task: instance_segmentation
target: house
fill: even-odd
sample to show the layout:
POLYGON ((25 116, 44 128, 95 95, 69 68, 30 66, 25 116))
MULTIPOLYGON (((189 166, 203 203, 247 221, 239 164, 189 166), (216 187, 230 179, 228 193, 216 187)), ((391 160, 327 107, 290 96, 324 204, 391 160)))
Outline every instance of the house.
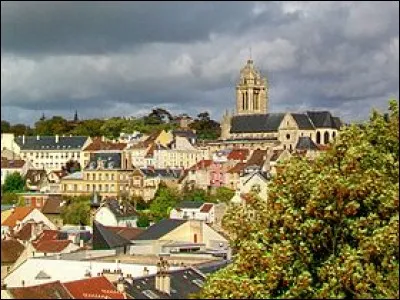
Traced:
MULTIPOLYGON (((144 268, 148 269, 149 274, 155 274, 157 269, 156 264, 134 263, 130 260, 127 262, 116 262, 115 256, 110 256, 109 252, 113 252, 113 250, 94 250, 96 251, 80 252, 48 256, 29 258, 7 275, 4 279, 4 283, 10 288, 26 286, 25 287, 46 283, 53 282, 58 280, 62 283, 87 278, 87 275, 98 276, 102 275, 113 280, 113 276, 116 280, 120 274, 130 274, 133 278, 142 276, 144 268), (101 257, 106 255, 109 260, 102 260, 101 257)), ((173 265, 170 270, 175 270, 181 268, 173 265)))
POLYGON ((49 196, 49 194, 48 193, 34 192, 21 192, 23 193, 18 193, 19 203, 20 206, 30 207, 39 209, 41 210, 45 204, 49 196))
POLYGON ((61 211, 64 204, 65 203, 61 195, 55 194, 48 194, 46 201, 41 210, 42 213, 54 224, 60 228, 63 224, 63 220, 61 216, 61 211))
POLYGON ((190 299, 191 295, 199 292, 205 281, 205 275, 195 268, 191 267, 173 271, 169 270, 168 262, 164 263, 161 261, 157 274, 144 276, 140 278, 133 279, 129 278, 124 278, 117 282, 117 287, 121 291, 125 292, 134 299, 190 299))
POLYGON ((129 187, 132 175, 133 169, 132 165, 125 153, 120 151, 108 152, 101 152, 100 151, 91 154, 89 163, 85 166, 81 172, 77 172, 64 177, 61 180, 61 193, 68 196, 91 195, 94 193, 98 193, 101 197, 118 197, 124 194, 129 194, 129 187))
POLYGON ((51 193, 60 193, 61 189, 61 179, 70 174, 65 170, 52 170, 48 175, 49 184, 48 187, 49 187, 48 192, 51 193))
POLYGON ((147 228, 142 234, 135 238, 131 247, 131 254, 154 254, 154 255, 171 253, 194 252, 210 253, 216 251, 228 255, 229 249, 228 241, 221 235, 203 221, 191 220, 165 219, 147 228))
POLYGON ((7 275, 14 264, 18 259, 25 249, 25 247, 22 243, 15 239, 2 239, 1 242, 1 279, 2 279, 7 275))
POLYGON ((127 202, 121 202, 116 199, 107 199, 102 203, 97 211, 94 216, 94 220, 104 225, 105 226, 136 227, 137 217, 138 219, 138 214, 135 209, 134 206, 127 202))
POLYGON ((42 169, 43 170, 38 170, 30 169, 26 174, 25 178, 26 180, 26 186, 29 191, 34 192, 48 192, 50 188, 50 182, 47 176, 46 170, 42 169))
POLYGON ((6 290, 8 297, 3 297, 3 293, 2 296, 3 299, 74 299, 73 297, 65 287, 60 281, 53 281, 55 282, 46 283, 38 285, 26 287, 21 287, 11 288, 6 290))
POLYGON ((38 236, 42 234, 44 230, 48 230, 51 229, 42 222, 36 224, 33 220, 29 220, 25 223, 21 223, 15 227, 15 228, 12 233, 12 237, 23 243, 24 245, 28 245, 29 241, 35 240, 38 236))
POLYGON ((16 226, 20 226, 24 224, 30 220, 32 220, 36 223, 42 222, 51 229, 56 229, 56 226, 43 214, 39 210, 35 208, 29 207, 17 207, 12 209, 12 213, 4 220, 2 220, 2 234, 10 231, 16 229, 16 226))
POLYGON ((61 136, 57 135, 53 136, 27 136, 23 135, 15 138, 15 143, 17 144, 21 158, 28 161, 37 169, 43 169, 47 173, 53 170, 60 170, 67 162, 72 160, 76 161, 80 161, 81 150, 91 142, 91 138, 83 136, 61 136))
POLYGON ((182 201, 177 207, 171 210, 170 215, 170 219, 181 219, 186 220, 190 219, 203 221, 208 224, 212 224, 216 222, 215 209, 216 206, 220 206, 225 204, 204 203, 199 201, 182 201))
POLYGON ((116 233, 112 230, 98 222, 94 220, 93 225, 93 250, 97 250, 114 249, 119 253, 129 253, 129 249, 131 244, 130 240, 127 239, 116 233))
MULTIPOLYGON (((126 299, 126 296, 122 293, 117 291, 116 287, 106 278, 103 275, 98 277, 89 277, 79 280, 65 282, 55 281, 48 283, 26 287, 9 288, 7 291, 10 297, 6 299, 126 299)), ((42 276, 47 276, 43 271, 42 276)))
POLYGON ((268 185, 270 177, 270 174, 266 172, 259 170, 255 170, 257 171, 247 173, 240 177, 240 186, 239 188, 240 192, 246 194, 250 192, 264 200, 267 200, 268 189, 268 185))
POLYGON ((72 295, 73 299, 127 299, 126 295, 122 292, 118 291, 116 287, 104 276, 100 276, 98 277, 90 277, 83 279, 67 282, 63 283, 63 285, 70 295, 72 295))
POLYGON ((24 161, 26 160, 16 159, 12 159, 10 160, 2 156, 1 159, 1 185, 3 185, 7 177, 13 173, 17 172, 18 173, 23 177, 25 176, 28 171, 32 167, 29 162, 24 161))
POLYGON ((145 230, 140 228, 134 227, 119 227, 109 226, 105 226, 106 229, 126 239, 131 241, 133 240, 145 230))

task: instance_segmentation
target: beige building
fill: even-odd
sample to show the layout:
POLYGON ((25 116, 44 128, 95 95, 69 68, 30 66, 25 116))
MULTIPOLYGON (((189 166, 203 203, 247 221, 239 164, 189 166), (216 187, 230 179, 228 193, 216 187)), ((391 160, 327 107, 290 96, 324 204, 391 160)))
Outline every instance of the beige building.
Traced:
POLYGON ((239 83, 236 88, 236 112, 232 114, 226 112, 221 123, 221 139, 207 144, 210 148, 214 149, 218 147, 230 147, 236 144, 240 147, 247 147, 253 149, 266 149, 270 148, 294 150, 298 142, 300 137, 309 137, 317 144, 321 144, 325 145, 331 142, 336 136, 342 124, 339 118, 333 117, 329 111, 308 111, 304 113, 268 113, 268 102, 269 104, 267 81, 261 78, 259 71, 254 66, 252 60, 248 60, 247 64, 240 72, 240 78, 239 83))
POLYGON ((97 191, 100 196, 117 197, 124 194, 128 194, 129 192, 130 181, 133 173, 133 169, 121 153, 96 153, 91 158, 88 164, 81 172, 77 172, 70 175, 66 176, 61 179, 61 194, 72 196, 83 195, 90 195, 97 191))

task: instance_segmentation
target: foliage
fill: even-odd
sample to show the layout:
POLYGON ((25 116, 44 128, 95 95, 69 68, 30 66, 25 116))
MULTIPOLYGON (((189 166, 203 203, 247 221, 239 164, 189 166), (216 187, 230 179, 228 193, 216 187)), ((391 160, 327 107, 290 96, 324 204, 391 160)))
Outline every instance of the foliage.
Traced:
POLYGON ((71 160, 68 161, 65 166, 62 167, 62 169, 66 171, 70 174, 77 172, 79 172, 81 169, 80 163, 77 161, 71 159, 71 160))
POLYGON ((230 208, 222 224, 229 232, 236 252, 234 262, 208 279, 199 297, 210 298, 399 298, 399 172, 399 127, 398 104, 392 100, 390 104, 390 116, 386 118, 374 111, 371 118, 363 127, 353 125, 344 129, 330 149, 312 162, 296 157, 285 163, 283 172, 274 178, 269 190, 268 203, 253 198, 246 207, 230 208), (250 211, 255 211, 255 216, 251 216, 250 211))
POLYGON ((14 193, 21 192, 24 190, 25 184, 25 180, 21 175, 21 174, 17 172, 13 172, 6 177, 2 190, 5 193, 9 192, 14 193))
POLYGON ((226 187, 218 187, 215 191, 215 193, 211 197, 216 200, 212 201, 211 202, 219 203, 220 202, 228 203, 231 200, 235 193, 233 190, 226 187))
POLYGON ((64 224, 83 225, 88 225, 90 221, 90 197, 84 196, 79 196, 77 197, 73 197, 67 198, 66 204, 62 207, 61 214, 62 219, 64 224))
POLYGON ((10 132, 11 126, 9 122, 2 120, 1 123, 1 133, 5 133, 10 132))
POLYGON ((18 195, 15 193, 9 192, 3 193, 2 191, 1 200, 1 204, 16 204, 18 201, 18 195))
POLYGON ((220 135, 220 127, 219 123, 211 119, 208 112, 205 112, 198 114, 197 119, 196 119, 188 126, 192 129, 196 130, 196 134, 197 134, 199 139, 203 139, 208 140, 217 139, 220 135))
POLYGON ((208 193, 204 189, 198 188, 194 188, 190 190, 188 190, 183 192, 181 198, 183 200, 190 201, 209 202, 210 197, 208 193))
POLYGON ((150 205, 150 211, 154 221, 159 221, 164 218, 168 218, 170 210, 175 207, 177 203, 178 195, 177 191, 173 189, 168 187, 162 182, 161 182, 153 200, 150 205))
POLYGON ((145 228, 149 227, 150 223, 150 221, 147 215, 141 214, 138 218, 137 223, 137 227, 144 228, 145 228))
POLYGON ((48 135, 65 134, 69 133, 71 129, 72 129, 70 124, 67 120, 60 116, 54 116, 50 119, 42 119, 35 123, 35 133, 38 135, 48 135))

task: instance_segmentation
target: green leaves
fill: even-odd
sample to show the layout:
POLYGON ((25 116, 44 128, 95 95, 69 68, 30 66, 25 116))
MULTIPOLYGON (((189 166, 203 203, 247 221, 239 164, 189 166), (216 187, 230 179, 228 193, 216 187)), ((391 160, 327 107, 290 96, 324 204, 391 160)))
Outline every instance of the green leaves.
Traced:
POLYGON ((210 277, 201 293, 202 298, 250 298, 254 297, 275 298, 398 298, 399 292, 399 185, 398 180, 399 155, 398 104, 391 101, 390 113, 386 117, 376 112, 363 127, 353 125, 344 129, 330 149, 312 162, 299 158, 293 158, 283 166, 284 172, 273 179, 269 189, 268 204, 255 198, 247 203, 246 207, 231 207, 224 218, 223 225, 229 234, 236 254, 232 265, 210 277))

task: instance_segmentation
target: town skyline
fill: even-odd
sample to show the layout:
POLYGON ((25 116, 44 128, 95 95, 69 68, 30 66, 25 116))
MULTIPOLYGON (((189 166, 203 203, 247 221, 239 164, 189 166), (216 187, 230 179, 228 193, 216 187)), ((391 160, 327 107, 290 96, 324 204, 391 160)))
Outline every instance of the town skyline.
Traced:
POLYGON ((390 98, 399 98, 398 67, 399 54, 398 3, 392 2, 345 3, 261 2, 209 3, 171 3, 167 5, 148 3, 99 3, 94 6, 85 2, 75 3, 2 3, 2 102, 2 120, 32 125, 44 112, 46 116, 59 115, 69 119, 77 109, 82 119, 143 115, 160 106, 175 114, 186 113, 192 116, 207 110, 213 119, 220 121, 225 109, 231 109, 235 102, 235 89, 241 69, 251 54, 256 66, 268 80, 270 91, 270 112, 299 112, 309 110, 329 110, 346 122, 366 120, 372 108, 384 111, 390 98))

